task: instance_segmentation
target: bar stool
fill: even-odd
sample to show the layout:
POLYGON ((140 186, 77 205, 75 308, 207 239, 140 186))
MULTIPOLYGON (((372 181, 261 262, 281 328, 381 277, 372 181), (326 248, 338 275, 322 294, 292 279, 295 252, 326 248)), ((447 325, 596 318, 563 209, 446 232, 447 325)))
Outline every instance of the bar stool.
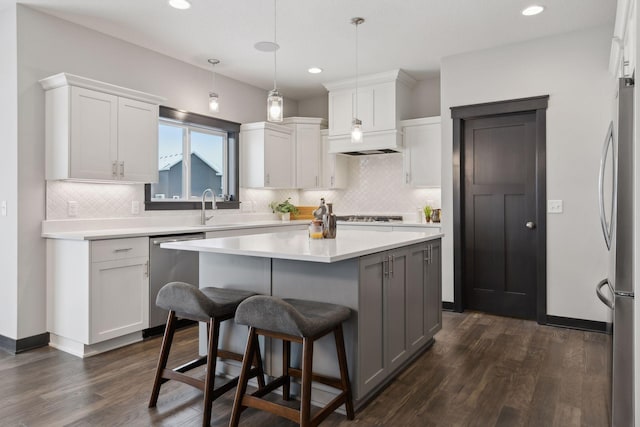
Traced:
POLYGON ((241 412, 248 407, 264 410, 298 423, 304 427, 317 425, 339 406, 345 404, 348 420, 354 420, 354 412, 344 344, 342 322, 350 318, 350 310, 346 307, 333 304, 293 299, 282 299, 261 295, 248 298, 239 305, 236 311, 236 323, 250 326, 243 364, 231 414, 230 427, 237 427, 241 412), (247 383, 251 372, 249 361, 254 357, 258 335, 281 339, 283 343, 283 375, 257 391, 250 395, 246 394, 247 383), (340 378, 333 378, 313 373, 312 369, 314 341, 332 332, 334 333, 340 374, 340 378), (316 381, 341 390, 340 394, 311 418, 311 381, 316 381), (301 378, 300 411, 295 409, 263 399, 261 397, 282 386, 284 400, 290 400, 290 391, 291 377, 301 378), (302 343, 302 370, 290 367, 291 342, 302 343))
MULTIPOLYGON (((198 289, 192 285, 181 282, 171 282, 162 287, 157 296, 156 305, 169 311, 167 323, 163 339, 150 401, 149 408, 156 407, 161 385, 170 380, 179 381, 204 391, 203 426, 210 426, 212 402, 221 395, 230 390, 238 383, 238 376, 215 390, 214 383, 217 357, 242 361, 242 355, 218 348, 219 331, 221 322, 233 318, 237 307, 241 302, 256 293, 244 291, 211 287, 198 289), (167 368, 167 362, 178 318, 207 322, 208 350, 206 355, 173 369, 167 368), (206 364, 205 380, 201 380, 185 374, 186 372, 206 364)), ((257 351, 251 355, 254 359, 248 364, 256 367, 248 370, 247 377, 256 377, 260 388, 264 387, 264 376, 259 346, 256 345, 257 351)))

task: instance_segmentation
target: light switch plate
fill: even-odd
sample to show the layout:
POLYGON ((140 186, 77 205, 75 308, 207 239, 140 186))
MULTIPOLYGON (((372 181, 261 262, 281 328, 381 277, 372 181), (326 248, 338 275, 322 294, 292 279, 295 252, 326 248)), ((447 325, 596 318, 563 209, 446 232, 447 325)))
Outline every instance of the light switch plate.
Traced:
POLYGON ((547 212, 550 213, 562 213, 563 211, 563 201, 561 200, 548 200, 547 208, 547 212))
POLYGON ((140 212, 140 205, 139 201, 132 201, 131 208, 131 214, 138 215, 140 212))
POLYGON ((78 202, 74 201, 68 201, 68 216, 71 217, 76 217, 78 214, 78 202))

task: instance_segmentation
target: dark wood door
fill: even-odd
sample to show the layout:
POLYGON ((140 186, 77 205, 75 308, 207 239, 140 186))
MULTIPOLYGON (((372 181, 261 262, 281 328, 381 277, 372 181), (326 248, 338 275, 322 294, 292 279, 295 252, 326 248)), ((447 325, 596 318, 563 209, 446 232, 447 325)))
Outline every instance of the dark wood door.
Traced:
POLYGON ((463 275, 465 307, 496 314, 531 319, 536 319, 536 253, 536 112, 521 113, 465 120, 463 145, 464 171, 463 249, 464 253, 463 275))

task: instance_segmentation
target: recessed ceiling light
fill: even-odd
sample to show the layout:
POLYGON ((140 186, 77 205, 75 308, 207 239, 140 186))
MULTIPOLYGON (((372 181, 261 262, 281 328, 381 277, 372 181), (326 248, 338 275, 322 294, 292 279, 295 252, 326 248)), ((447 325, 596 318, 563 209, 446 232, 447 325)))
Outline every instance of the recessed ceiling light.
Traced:
POLYGON ((188 9, 191 7, 191 3, 187 0, 169 0, 169 5, 173 7, 174 8, 182 10, 188 9))
POLYGON ((312 74, 318 74, 322 72, 323 70, 321 68, 317 67, 312 67, 308 69, 308 72, 312 74))
POLYGON ((532 5, 522 10, 522 15, 527 16, 531 16, 536 15, 544 11, 544 7, 539 5, 532 5))

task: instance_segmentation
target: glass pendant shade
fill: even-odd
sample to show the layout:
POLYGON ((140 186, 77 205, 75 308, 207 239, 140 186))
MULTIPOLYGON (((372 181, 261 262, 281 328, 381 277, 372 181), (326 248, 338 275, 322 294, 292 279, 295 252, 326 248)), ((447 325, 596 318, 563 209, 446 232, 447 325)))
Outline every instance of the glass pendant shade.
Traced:
POLYGON ((209 110, 212 112, 219 112, 219 101, 218 94, 210 91, 209 96, 209 110))
POLYGON ((362 125, 362 121, 356 118, 354 118, 352 122, 351 141, 353 143, 362 143, 363 141, 362 125))
POLYGON ((267 101, 267 120, 271 122, 283 122, 283 98, 277 89, 272 89, 269 93, 267 101))

